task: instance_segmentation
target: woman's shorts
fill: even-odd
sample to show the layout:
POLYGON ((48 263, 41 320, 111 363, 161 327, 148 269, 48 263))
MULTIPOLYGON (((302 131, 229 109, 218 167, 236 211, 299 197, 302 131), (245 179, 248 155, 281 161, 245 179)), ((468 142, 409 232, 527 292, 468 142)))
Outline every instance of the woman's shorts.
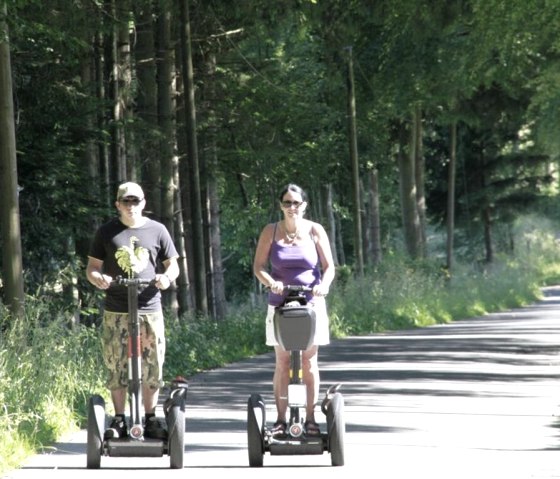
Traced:
MULTIPOLYGON (((108 371, 107 387, 111 390, 128 387, 128 314, 122 313, 105 312, 103 318, 103 326, 102 337, 104 361, 108 371)), ((162 371, 165 353, 164 320, 162 312, 153 313, 139 313, 141 341, 142 375, 143 384, 153 389, 157 389, 163 386, 163 376, 162 371)))
MULTIPOLYGON (((314 308, 316 315, 316 319, 315 336, 313 342, 314 345, 325 345, 330 343, 329 323, 326 306, 326 302, 324 297, 316 297, 313 303, 309 304, 314 308)), ((275 311, 275 306, 268 305, 266 320, 266 344, 269 346, 274 346, 279 345, 275 337, 273 320, 275 311)))

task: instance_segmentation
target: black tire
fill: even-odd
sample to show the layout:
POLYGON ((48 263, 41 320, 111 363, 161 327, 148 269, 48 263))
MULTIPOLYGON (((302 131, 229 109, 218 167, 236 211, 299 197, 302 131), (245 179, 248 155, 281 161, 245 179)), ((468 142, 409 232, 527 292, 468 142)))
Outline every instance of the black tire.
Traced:
POLYGON ((87 435, 87 469, 99 469, 101 464, 101 460, 103 444, 103 438, 105 427, 105 403, 102 397, 98 395, 94 395, 89 399, 88 406, 87 435))
POLYGON ((170 468, 175 469, 182 469, 184 461, 184 440, 185 422, 183 410, 178 406, 174 406, 168 410, 169 412, 167 416, 168 434, 168 448, 170 459, 170 468))
POLYGON ((329 451, 331 455, 331 462, 332 466, 344 466, 344 445, 345 425, 343 416, 344 402, 343 396, 339 393, 335 393, 332 397, 327 407, 327 423, 328 431, 329 451))
POLYGON ((262 396, 258 394, 252 394, 248 400, 247 411, 247 424, 248 446, 249 467, 263 467, 264 445, 265 406, 262 396))

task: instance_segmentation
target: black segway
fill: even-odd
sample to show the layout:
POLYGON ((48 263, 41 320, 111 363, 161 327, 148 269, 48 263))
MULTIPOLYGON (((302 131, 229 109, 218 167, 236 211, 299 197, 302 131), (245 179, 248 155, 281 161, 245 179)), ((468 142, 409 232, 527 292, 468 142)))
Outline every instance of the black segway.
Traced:
POLYGON ((167 439, 153 439, 144 437, 144 427, 142 423, 142 385, 140 339, 140 328, 138 314, 138 286, 153 283, 153 280, 135 278, 129 279, 118 277, 111 284, 127 286, 129 307, 128 322, 129 335, 128 342, 128 362, 129 374, 128 397, 131 416, 128 418, 129 436, 125 438, 103 439, 106 427, 105 401, 100 395, 94 395, 89 399, 87 427, 87 469, 100 469, 102 456, 123 457, 161 457, 165 454, 170 455, 170 467, 174 469, 183 468, 185 419, 184 415, 188 384, 183 378, 176 378, 171 385, 171 392, 163 406, 168 432, 167 439))
POLYGON ((289 292, 282 306, 276 308, 274 319, 275 336, 278 342, 286 351, 290 351, 290 382, 288 390, 289 421, 286 434, 281 436, 274 436, 266 425, 265 404, 261 395, 254 393, 249 398, 247 408, 247 427, 249 466, 254 467, 263 467, 263 457, 267 452, 273 455, 303 455, 322 454, 326 451, 331 454, 331 465, 336 466, 344 466, 344 443, 345 425, 343 417, 344 399, 339 391, 340 383, 329 387, 321 404, 321 411, 326 415, 327 431, 317 435, 307 435, 301 418, 300 409, 305 407, 307 400, 306 387, 302 380, 302 352, 311 346, 315 331, 315 311, 308 307, 304 292, 312 289, 307 287, 291 285, 284 288, 289 292))

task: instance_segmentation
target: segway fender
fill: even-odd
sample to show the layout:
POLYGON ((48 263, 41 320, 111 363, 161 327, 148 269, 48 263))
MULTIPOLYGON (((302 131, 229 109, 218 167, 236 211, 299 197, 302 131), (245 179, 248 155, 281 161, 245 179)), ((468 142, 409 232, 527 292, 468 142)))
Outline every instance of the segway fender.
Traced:
POLYGON ((166 416, 174 406, 178 406, 183 413, 185 410, 186 402, 188 390, 188 385, 187 381, 181 378, 181 380, 175 379, 172 384, 172 389, 169 396, 164 404, 164 411, 166 416))
POLYGON ((338 384, 332 385, 330 386, 325 394, 325 396, 321 404, 321 410, 323 414, 327 415, 327 411, 331 400, 334 394, 338 392, 341 387, 341 383, 336 383, 338 384))
POLYGON ((93 395, 90 399, 93 410, 94 415, 98 433, 99 433, 99 437, 103 437, 105 430, 105 402, 103 398, 99 395, 93 395))

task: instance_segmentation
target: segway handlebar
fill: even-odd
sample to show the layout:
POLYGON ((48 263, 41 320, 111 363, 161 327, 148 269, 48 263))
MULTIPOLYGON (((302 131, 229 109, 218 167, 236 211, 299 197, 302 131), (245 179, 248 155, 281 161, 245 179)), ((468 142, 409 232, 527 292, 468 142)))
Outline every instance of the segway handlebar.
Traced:
POLYGON ((284 285, 284 291, 301 292, 310 292, 314 289, 313 288, 303 285, 284 285))
POLYGON ((111 281, 111 285, 121 285, 125 286, 134 285, 147 285, 155 283, 155 278, 151 279, 141 278, 127 278, 120 276, 118 276, 111 281))

